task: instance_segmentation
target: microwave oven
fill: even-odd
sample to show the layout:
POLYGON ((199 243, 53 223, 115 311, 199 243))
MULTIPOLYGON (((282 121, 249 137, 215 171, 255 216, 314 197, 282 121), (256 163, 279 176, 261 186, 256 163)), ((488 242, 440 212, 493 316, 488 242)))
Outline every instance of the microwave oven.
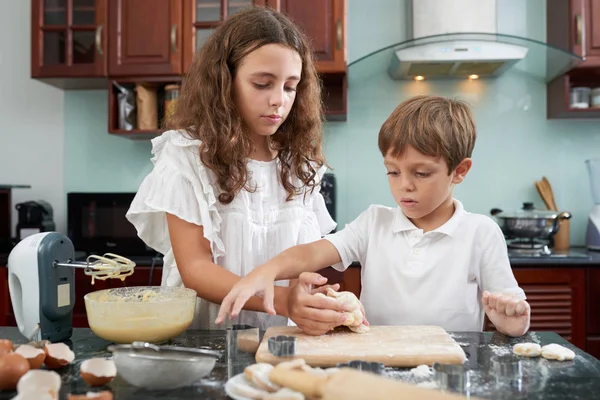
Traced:
POLYGON ((158 253, 146 245, 138 236, 135 228, 126 218, 126 213, 136 193, 71 193, 67 193, 67 225, 68 235, 73 243, 75 250, 91 254, 97 254, 114 253, 126 257, 139 257, 154 256, 158 253))

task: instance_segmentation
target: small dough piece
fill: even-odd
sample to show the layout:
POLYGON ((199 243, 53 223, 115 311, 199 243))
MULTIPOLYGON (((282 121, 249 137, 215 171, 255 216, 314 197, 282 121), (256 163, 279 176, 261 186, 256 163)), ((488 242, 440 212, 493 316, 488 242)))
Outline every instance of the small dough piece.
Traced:
POLYGON ((353 293, 348 291, 337 292, 330 287, 327 290, 327 295, 318 292, 316 295, 333 298, 337 301, 345 305, 348 305, 352 307, 351 311, 347 312, 343 312, 347 319, 341 324, 348 327, 349 329, 356 333, 365 333, 369 331, 369 327, 363 324, 364 319, 364 315, 361 310, 361 304, 358 298, 353 293))
POLYGON ((518 343, 513 346, 513 353, 520 356, 531 357, 537 357, 541 355, 542 351, 541 346, 536 343, 518 343))
POLYGON ((281 387, 277 385, 270 380, 269 375, 273 367, 271 364, 265 363, 258 363, 247 366, 244 370, 245 375, 250 382, 257 388, 266 391, 270 392, 274 392, 278 391, 281 387))
POLYGON ((261 400, 270 394, 269 392, 255 388, 249 384, 241 383, 236 383, 230 386, 230 389, 233 394, 241 396, 247 398, 255 400, 261 400))
POLYGON ((305 400, 304 394, 295 391, 288 388, 283 388, 278 391, 274 393, 267 394, 262 400, 305 400))
POLYGON ((571 350, 558 344, 550 344, 542 347, 541 352, 542 357, 546 358, 546 359, 562 361, 573 360, 576 354, 571 350))

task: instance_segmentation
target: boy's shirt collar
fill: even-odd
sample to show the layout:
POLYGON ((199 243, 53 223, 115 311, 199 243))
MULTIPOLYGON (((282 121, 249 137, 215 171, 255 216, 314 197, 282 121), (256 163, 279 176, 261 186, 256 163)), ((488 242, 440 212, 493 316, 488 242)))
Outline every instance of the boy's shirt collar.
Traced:
MULTIPOLYGON (((430 232, 438 232, 447 235, 451 237, 458 227, 465 212, 462 204, 458 199, 453 199, 455 210, 451 218, 438 228, 430 232)), ((405 215, 399 205, 396 209, 395 214, 393 228, 393 232, 396 233, 406 231, 421 230, 413 224, 405 215)))

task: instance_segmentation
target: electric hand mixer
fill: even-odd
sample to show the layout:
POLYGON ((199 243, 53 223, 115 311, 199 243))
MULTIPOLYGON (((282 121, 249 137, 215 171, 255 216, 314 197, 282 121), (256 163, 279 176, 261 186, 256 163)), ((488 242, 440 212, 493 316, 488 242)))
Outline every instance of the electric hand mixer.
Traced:
POLYGON ((29 341, 49 340, 53 342, 63 341, 71 338, 74 300, 74 268, 83 268, 85 274, 95 279, 124 278, 132 274, 135 264, 129 259, 112 254, 101 256, 91 255, 86 262, 74 261, 74 246, 68 237, 57 232, 44 232, 29 236, 18 243, 9 254, 8 263, 8 279, 10 296, 19 330, 29 341))

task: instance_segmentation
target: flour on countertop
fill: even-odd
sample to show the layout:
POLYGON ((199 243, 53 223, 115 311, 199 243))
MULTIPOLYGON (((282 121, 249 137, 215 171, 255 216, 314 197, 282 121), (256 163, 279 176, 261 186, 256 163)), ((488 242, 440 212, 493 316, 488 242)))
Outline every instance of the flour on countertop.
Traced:
POLYGON ((500 356, 505 355, 512 354, 512 350, 510 347, 504 346, 499 346, 490 344, 489 346, 488 344, 489 349, 493 351, 495 354, 500 356))
POLYGON ((433 375, 433 372, 431 368, 427 365, 419 365, 419 366, 410 370, 411 374, 417 377, 421 378, 425 378, 429 377, 433 375))

